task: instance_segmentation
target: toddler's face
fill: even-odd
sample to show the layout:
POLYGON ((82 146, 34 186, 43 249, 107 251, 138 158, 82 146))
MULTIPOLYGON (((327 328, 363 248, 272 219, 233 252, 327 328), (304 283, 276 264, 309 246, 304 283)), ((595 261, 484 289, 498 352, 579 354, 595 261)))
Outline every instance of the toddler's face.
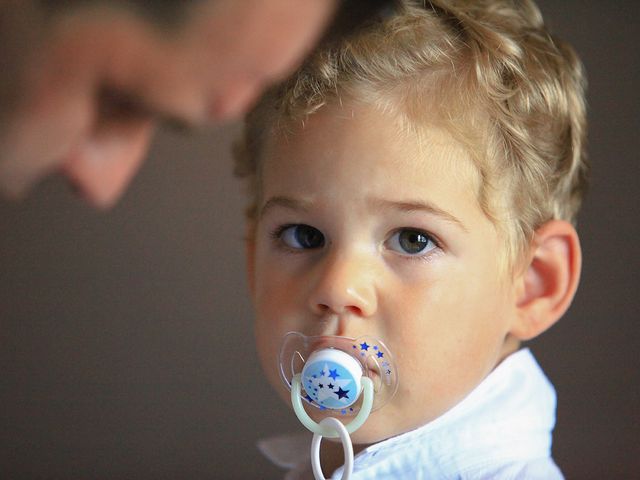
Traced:
MULTIPOLYGON (((474 388, 515 345, 506 340, 515 311, 514 288, 500 268, 502 244, 495 227, 483 213, 476 199, 477 179, 468 155, 442 130, 426 127, 419 144, 415 134, 401 133, 394 118, 364 107, 327 107, 311 117, 304 127, 286 139, 274 139, 266 150, 254 242, 249 242, 249 278, 256 310, 256 333, 259 355, 270 382, 285 399, 289 396, 278 375, 277 358, 283 335, 292 330, 308 335, 375 336, 384 342, 395 357, 400 386, 394 398, 371 416, 353 438, 355 443, 369 443, 413 429, 443 414, 474 388)), ((319 421, 327 412, 309 412, 319 421)))

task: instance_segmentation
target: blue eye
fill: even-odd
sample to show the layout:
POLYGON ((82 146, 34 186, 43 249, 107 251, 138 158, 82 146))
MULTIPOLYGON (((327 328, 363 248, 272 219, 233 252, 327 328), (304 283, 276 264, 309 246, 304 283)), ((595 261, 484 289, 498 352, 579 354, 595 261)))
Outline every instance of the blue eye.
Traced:
POLYGON ((389 248, 400 253, 410 255, 416 255, 427 252, 437 247, 436 243, 434 241, 428 234, 420 230, 412 229, 401 229, 394 233, 388 242, 389 248))
POLYGON ((283 227, 278 236, 285 245, 294 249, 315 249, 323 247, 325 243, 324 235, 317 229, 311 226, 302 224, 283 227))

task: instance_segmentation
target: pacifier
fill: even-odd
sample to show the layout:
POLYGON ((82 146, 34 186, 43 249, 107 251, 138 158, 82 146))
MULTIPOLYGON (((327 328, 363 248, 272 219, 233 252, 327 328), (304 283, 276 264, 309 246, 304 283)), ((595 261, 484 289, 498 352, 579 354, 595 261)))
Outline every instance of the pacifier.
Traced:
POLYGON ((314 434, 311 449, 312 468, 316 479, 324 479, 320 466, 319 450, 322 437, 340 438, 345 452, 344 480, 350 477, 353 465, 353 450, 349 435, 361 427, 371 412, 380 408, 395 394, 398 384, 398 377, 390 351, 381 341, 369 336, 354 338, 335 336, 306 336, 297 332, 290 332, 284 337, 279 358, 281 378, 290 391, 293 409, 301 423, 314 434), (303 402, 329 414, 320 422, 315 422, 304 409, 303 402), (331 415, 336 413, 340 416, 353 417, 348 423, 344 424, 331 415))

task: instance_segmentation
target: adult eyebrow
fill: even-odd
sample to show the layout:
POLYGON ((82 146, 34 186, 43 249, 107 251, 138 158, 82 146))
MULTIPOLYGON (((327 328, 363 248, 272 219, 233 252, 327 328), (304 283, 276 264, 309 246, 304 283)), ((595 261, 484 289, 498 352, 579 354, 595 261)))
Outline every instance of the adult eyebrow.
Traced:
POLYGON ((423 212, 440 218, 455 225, 467 233, 469 232, 465 225, 455 216, 432 203, 419 201, 396 201, 378 198, 375 198, 370 201, 376 207, 401 211, 406 213, 419 212, 423 212))
POLYGON ((98 101, 99 117, 105 120, 136 120, 149 118, 161 124, 171 130, 181 133, 187 132, 192 130, 197 126, 189 121, 171 113, 160 110, 146 103, 142 96, 134 94, 106 85, 102 85, 98 91, 98 101))
POLYGON ((275 208, 283 208, 298 212, 307 212, 310 207, 310 202, 285 196, 274 196, 269 199, 260 209, 258 217, 261 218, 265 216, 269 211, 275 208))

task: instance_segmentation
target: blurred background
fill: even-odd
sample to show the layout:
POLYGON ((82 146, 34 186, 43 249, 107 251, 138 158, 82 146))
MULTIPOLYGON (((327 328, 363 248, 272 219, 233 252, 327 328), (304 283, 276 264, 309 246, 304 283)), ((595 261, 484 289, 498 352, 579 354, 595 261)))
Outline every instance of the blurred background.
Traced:
MULTIPOLYGON (((0 201, 0 478, 201 479, 277 479, 283 474, 261 457, 254 445, 259 438, 302 428, 262 379, 253 347, 252 316, 244 279, 242 186, 232 178, 229 144, 239 132, 239 125, 232 125, 183 137, 163 131, 157 138, 148 161, 123 200, 111 212, 98 213, 77 201, 60 180, 49 180, 27 201, 16 205, 0 201)), ((636 2, 611 0, 603 2, 546 0, 539 3, 551 29, 573 44, 585 63, 589 78, 590 155, 593 165, 593 186, 582 211, 579 228, 585 257, 582 283, 572 308, 564 320, 530 345, 559 393, 553 456, 569 479, 636 478, 640 469, 640 332, 638 239, 639 231, 640 74, 637 50, 640 8, 636 2)))

